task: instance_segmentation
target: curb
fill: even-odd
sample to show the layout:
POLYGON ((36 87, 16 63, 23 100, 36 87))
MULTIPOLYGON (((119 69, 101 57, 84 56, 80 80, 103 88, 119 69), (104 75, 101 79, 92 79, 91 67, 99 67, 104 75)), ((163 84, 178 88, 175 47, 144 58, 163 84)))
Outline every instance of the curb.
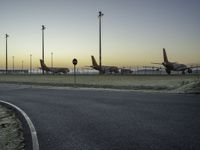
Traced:
POLYGON ((4 105, 4 106, 9 108, 16 112, 16 114, 19 118, 19 119, 22 123, 23 129, 26 129, 24 130, 28 132, 24 132, 25 145, 25 149, 30 150, 39 150, 39 145, 37 135, 37 133, 34 126, 32 122, 26 113, 21 109, 13 104, 10 103, 5 101, 0 100, 0 104, 4 105))

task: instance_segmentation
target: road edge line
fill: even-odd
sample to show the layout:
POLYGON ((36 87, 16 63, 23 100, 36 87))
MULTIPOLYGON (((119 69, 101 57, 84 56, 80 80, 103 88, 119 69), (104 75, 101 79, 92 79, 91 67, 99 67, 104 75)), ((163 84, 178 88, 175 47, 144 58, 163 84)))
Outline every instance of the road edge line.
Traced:
POLYGON ((23 116, 27 123, 31 134, 32 142, 32 150, 39 150, 39 144, 37 136, 37 133, 33 124, 31 120, 28 116, 22 109, 15 105, 9 102, 8 102, 1 100, 0 99, 0 104, 1 102, 4 106, 5 105, 18 112, 23 116))

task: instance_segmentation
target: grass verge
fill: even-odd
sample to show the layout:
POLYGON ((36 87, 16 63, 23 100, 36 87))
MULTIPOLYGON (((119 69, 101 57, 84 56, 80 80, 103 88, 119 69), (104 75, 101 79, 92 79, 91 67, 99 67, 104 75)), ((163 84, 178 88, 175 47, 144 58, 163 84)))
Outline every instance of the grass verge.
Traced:
POLYGON ((4 107, 0 105, 0 149, 3 150, 23 150, 24 148, 24 142, 23 144, 24 139, 22 129, 21 123, 17 118, 13 112, 11 110, 4 107))
MULTIPOLYGON (((76 81, 77 79, 76 87, 99 88, 123 89, 128 90, 132 90, 153 91, 179 93, 200 93, 200 83, 199 76, 195 75, 174 75, 170 76, 164 75, 125 75, 127 76, 121 75, 78 75, 76 81)), ((0 83, 4 83, 32 85, 49 86, 74 87, 74 82, 74 77, 71 75, 0 75, 0 83)))

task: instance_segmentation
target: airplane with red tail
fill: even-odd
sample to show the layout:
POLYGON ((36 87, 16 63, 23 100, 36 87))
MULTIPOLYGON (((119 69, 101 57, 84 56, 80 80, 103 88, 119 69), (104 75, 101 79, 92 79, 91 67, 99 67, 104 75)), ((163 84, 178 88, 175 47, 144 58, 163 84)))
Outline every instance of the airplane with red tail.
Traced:
POLYGON ((44 60, 40 59, 41 69, 47 72, 57 73, 61 73, 65 74, 69 72, 70 70, 68 68, 54 67, 47 67, 47 66, 44 62, 44 60))
POLYGON ((165 68, 166 73, 170 75, 171 73, 171 71, 181 71, 183 75, 184 73, 185 75, 185 71, 189 72, 187 73, 192 73, 192 68, 196 68, 200 66, 190 67, 186 66, 188 65, 178 63, 176 62, 170 62, 168 59, 167 54, 165 50, 165 48, 163 48, 163 58, 165 60, 161 63, 152 63, 155 64, 163 65, 165 68))

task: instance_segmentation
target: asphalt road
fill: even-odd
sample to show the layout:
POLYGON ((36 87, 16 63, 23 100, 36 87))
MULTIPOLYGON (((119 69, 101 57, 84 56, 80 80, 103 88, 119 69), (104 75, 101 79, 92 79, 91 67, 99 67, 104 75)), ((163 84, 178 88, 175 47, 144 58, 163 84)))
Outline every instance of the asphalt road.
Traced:
POLYGON ((42 150, 132 150, 136 149, 143 150, 170 150, 200 150, 200 95, 169 94, 161 93, 143 93, 127 91, 90 90, 74 89, 64 89, 38 88, 27 86, 10 86, 0 84, 0 99, 13 103, 23 109, 30 117, 37 131, 40 148, 42 150))

